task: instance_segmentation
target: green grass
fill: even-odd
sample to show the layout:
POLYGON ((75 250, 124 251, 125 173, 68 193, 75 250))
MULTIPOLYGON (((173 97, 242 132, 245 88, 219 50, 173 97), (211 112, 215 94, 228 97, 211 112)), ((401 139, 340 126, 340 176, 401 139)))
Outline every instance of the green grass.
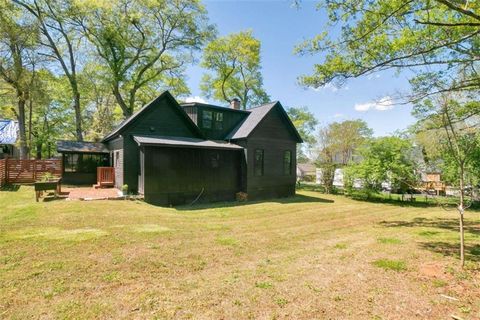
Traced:
POLYGON ((373 266, 374 265, 385 270, 391 270, 401 272, 399 271, 404 271, 407 269, 405 261, 398 260, 382 259, 378 259, 373 262, 373 266))
POLYGON ((436 319, 465 310, 473 318, 479 318, 480 300, 474 279, 478 279, 480 266, 480 240, 478 213, 465 214, 467 269, 458 268, 458 217, 454 211, 448 212, 436 207, 421 207, 353 200, 340 195, 324 195, 314 191, 300 191, 296 197, 259 202, 206 204, 173 208, 161 208, 138 201, 50 201, 35 203, 33 188, 23 186, 17 191, 0 191, 0 319, 100 319, 104 318, 141 319, 254 319, 258 318, 297 319, 326 318, 370 319, 374 316, 385 320, 398 317, 436 319), (462 297, 462 303, 445 302, 440 294, 462 297), (425 266, 434 264, 438 274, 425 273, 425 266), (430 310, 419 316, 418 310, 430 310))
POLYGON ((384 244, 400 244, 403 242, 399 239, 395 238, 386 238, 382 237, 377 239, 378 242, 384 244))

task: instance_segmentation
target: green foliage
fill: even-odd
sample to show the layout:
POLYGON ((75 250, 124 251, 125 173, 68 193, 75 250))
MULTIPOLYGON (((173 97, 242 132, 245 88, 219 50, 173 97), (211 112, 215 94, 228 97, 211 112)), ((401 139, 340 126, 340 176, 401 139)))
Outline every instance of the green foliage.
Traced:
POLYGON ((321 54, 322 60, 315 65, 311 74, 302 76, 300 80, 304 85, 318 87, 331 82, 341 86, 347 79, 361 76, 388 69, 412 69, 416 71, 416 77, 412 79, 412 84, 416 92, 421 96, 432 93, 435 84, 443 80, 450 82, 454 78, 453 88, 480 88, 474 65, 476 64, 479 47, 480 1, 431 0, 331 0, 319 2, 319 10, 325 10, 328 16, 327 24, 318 35, 298 46, 295 51, 300 54, 321 54), (462 77, 457 77, 458 70, 467 70, 462 77), (432 65, 436 67, 427 70, 432 65))
POLYGON ((478 124, 480 108, 475 94, 458 93, 456 94, 444 94, 438 97, 421 100, 414 108, 414 115, 419 119, 412 129, 416 136, 416 141, 424 149, 427 162, 435 163, 442 173, 442 180, 452 185, 459 186, 461 176, 471 185, 477 185, 480 181, 480 132, 478 124))
POLYGON ((313 133, 315 129, 318 124, 318 121, 315 117, 313 113, 309 111, 307 107, 292 107, 287 109, 287 113, 300 135, 303 140, 303 144, 297 146, 297 163, 306 162, 309 160, 307 155, 308 151, 312 148, 316 141, 316 139, 313 133))
POLYGON ((209 43, 205 48, 201 65, 209 71, 202 78, 201 88, 205 95, 218 101, 224 101, 229 102, 235 98, 240 98, 243 109, 267 102, 269 98, 263 87, 263 79, 260 71, 261 67, 260 56, 260 41, 252 36, 252 31, 245 31, 218 38, 209 43))
POLYGON ((99 60, 103 64, 112 92, 123 112, 124 116, 129 116, 135 108, 151 99, 158 94, 159 89, 170 89, 176 94, 185 94, 189 92, 184 81, 185 77, 184 72, 185 64, 192 61, 192 53, 200 48, 206 40, 210 39, 214 31, 213 26, 208 23, 205 7, 198 0, 176 0, 172 1, 158 0, 141 0, 135 1, 119 0, 108 4, 103 2, 94 3, 88 2, 76 2, 76 10, 81 13, 76 17, 76 21, 83 33, 94 47, 99 60))
POLYGON ((332 193, 335 170, 339 167, 344 166, 353 161, 354 154, 358 148, 362 146, 368 138, 372 136, 372 131, 363 120, 347 120, 342 122, 334 122, 325 127, 320 129, 318 137, 318 156, 316 160, 317 166, 321 168, 321 175, 322 185, 324 185, 327 193, 332 193))
POLYGON ((357 163, 355 163, 345 169, 344 179, 348 181, 347 185, 351 188, 354 181, 360 181, 364 190, 369 193, 381 190, 383 182, 390 182, 392 188, 403 192, 416 186, 417 177, 415 174, 416 165, 412 157, 413 146, 409 140, 396 137, 383 137, 381 138, 371 139, 369 142, 359 149, 358 153, 361 160, 357 163))

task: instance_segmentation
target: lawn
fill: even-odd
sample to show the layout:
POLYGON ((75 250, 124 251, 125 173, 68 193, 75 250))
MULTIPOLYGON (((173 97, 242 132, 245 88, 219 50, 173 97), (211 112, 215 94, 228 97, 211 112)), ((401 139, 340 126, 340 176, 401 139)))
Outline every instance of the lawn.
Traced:
POLYGON ((32 187, 23 187, 14 191, 0 191, 0 319, 91 319, 95 318, 156 319, 450 319, 454 315, 463 319, 480 319, 480 212, 468 212, 466 221, 467 265, 465 270, 458 268, 457 245, 457 217, 455 212, 441 209, 355 201, 342 196, 325 195, 312 191, 301 191, 295 198, 243 204, 233 203, 177 208, 162 208, 135 201, 47 201, 35 203, 32 187))

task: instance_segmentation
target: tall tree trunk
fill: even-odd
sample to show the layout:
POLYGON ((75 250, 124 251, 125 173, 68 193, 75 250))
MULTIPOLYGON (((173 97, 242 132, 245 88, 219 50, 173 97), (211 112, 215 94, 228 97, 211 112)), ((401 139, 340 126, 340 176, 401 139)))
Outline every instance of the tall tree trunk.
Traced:
POLYGON ((459 183, 460 191, 460 199, 458 207, 458 210, 460 215, 459 219, 460 243, 460 256, 461 266, 463 267, 465 263, 465 258, 464 237, 464 213, 465 209, 464 204, 464 165, 463 162, 460 166, 460 179, 459 183))
POLYGON ((36 159, 41 159, 42 157, 42 143, 39 141, 37 141, 36 146, 36 159))
POLYGON ((123 115, 126 119, 127 118, 132 114, 132 111, 126 103, 123 98, 117 85, 114 85, 112 89, 114 90, 112 91, 115 97, 117 102, 121 108, 123 113, 123 115))
POLYGON ((19 143, 20 159, 28 159, 28 153, 27 140, 26 131, 25 124, 26 126, 25 119, 25 103, 26 105, 25 97, 23 92, 17 92, 18 102, 17 118, 19 127, 19 134, 20 136, 19 143))
POLYGON ((78 88, 74 89, 74 101, 75 119, 76 133, 76 137, 77 141, 83 141, 82 120, 82 118, 80 106, 80 93, 78 92, 78 88))
POLYGON ((32 98, 30 95, 29 104, 29 109, 28 128, 28 147, 31 148, 32 148, 32 121, 33 107, 33 103, 32 98))

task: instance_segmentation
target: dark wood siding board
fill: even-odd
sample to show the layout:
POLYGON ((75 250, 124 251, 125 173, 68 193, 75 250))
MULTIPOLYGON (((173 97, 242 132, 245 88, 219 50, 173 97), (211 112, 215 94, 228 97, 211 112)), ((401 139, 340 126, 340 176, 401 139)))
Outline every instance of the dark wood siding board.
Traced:
POLYGON ((144 190, 145 170, 145 149, 144 147, 140 147, 139 150, 139 159, 140 163, 139 164, 140 170, 138 174, 138 193, 143 194, 144 194, 144 190))
POLYGON ((197 134, 191 130, 191 128, 187 125, 184 117, 180 113, 181 110, 176 108, 169 100, 165 99, 159 101, 159 102, 136 119, 124 132, 124 137, 135 134, 140 135, 152 135, 169 136, 188 137, 199 138, 197 134))
POLYGON ((268 137, 268 139, 291 140, 296 142, 296 138, 290 127, 290 125, 282 113, 278 108, 273 108, 262 120, 252 132, 248 138, 261 138, 268 137))
POLYGON ((145 166, 144 195, 147 202, 164 205, 188 203, 201 194, 199 201, 233 200, 236 192, 240 191, 240 180, 239 171, 241 155, 241 151, 219 150, 161 147, 145 147, 145 166))

